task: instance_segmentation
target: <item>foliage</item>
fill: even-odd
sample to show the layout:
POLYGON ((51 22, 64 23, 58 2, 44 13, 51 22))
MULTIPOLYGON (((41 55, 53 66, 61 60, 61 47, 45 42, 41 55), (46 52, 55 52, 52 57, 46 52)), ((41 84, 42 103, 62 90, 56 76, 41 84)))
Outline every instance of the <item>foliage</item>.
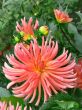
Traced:
MULTIPOLYGON (((18 35, 17 34, 15 30, 16 22, 19 21, 20 23, 20 19, 26 16, 27 20, 31 17, 33 17, 34 21, 37 19, 39 20, 39 25, 42 26, 43 24, 48 26, 50 31, 48 35, 48 40, 50 36, 51 36, 53 40, 57 40, 59 43, 60 51, 59 55, 63 49, 61 48, 64 47, 71 52, 73 56, 76 60, 77 61, 79 57, 82 57, 82 12, 80 12, 80 11, 82 7, 82 1, 80 0, 0 0, 0 52, 3 52, 1 53, 0 54, 0 100, 4 100, 8 102, 11 101, 15 106, 16 104, 16 102, 21 102, 19 103, 23 105, 24 108, 24 105, 30 106, 34 109, 32 110, 82 110, 82 90, 79 89, 75 90, 68 90, 68 92, 67 94, 63 93, 60 93, 56 95, 53 95, 48 101, 43 104, 43 103, 37 107, 33 104, 28 104, 21 99, 14 97, 11 91, 6 89, 6 85, 7 85, 9 81, 6 79, 2 71, 2 69, 3 65, 6 60, 6 54, 12 53, 13 51, 13 47, 15 44, 13 43, 14 35, 18 35), (56 9, 60 9, 69 13, 70 16, 73 17, 73 21, 71 23, 61 24, 57 23, 57 22, 55 19, 54 13, 53 10, 56 9)), ((38 39, 38 40, 40 44, 40 39, 38 39)), ((39 36, 41 34, 40 32, 39 36)))

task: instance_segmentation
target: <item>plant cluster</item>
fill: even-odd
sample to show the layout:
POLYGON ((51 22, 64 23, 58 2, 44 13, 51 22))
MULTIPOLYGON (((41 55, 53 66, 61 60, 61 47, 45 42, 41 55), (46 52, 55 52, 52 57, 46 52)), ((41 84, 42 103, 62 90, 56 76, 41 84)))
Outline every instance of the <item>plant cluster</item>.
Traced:
POLYGON ((81 10, 80 6, 82 1, 76 0, 49 0, 13 0, 15 1, 9 0, 4 0, 0 2, 0 39, 0 110, 82 110, 82 31, 81 33, 82 27, 82 13, 79 11, 76 12, 76 10, 81 10))

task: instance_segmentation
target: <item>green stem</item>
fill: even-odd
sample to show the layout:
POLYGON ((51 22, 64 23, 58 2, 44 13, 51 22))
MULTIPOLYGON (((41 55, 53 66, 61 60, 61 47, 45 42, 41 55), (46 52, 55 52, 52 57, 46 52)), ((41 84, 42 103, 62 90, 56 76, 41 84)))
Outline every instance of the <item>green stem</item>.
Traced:
POLYGON ((72 95, 74 95, 76 91, 76 88, 74 88, 72 95))

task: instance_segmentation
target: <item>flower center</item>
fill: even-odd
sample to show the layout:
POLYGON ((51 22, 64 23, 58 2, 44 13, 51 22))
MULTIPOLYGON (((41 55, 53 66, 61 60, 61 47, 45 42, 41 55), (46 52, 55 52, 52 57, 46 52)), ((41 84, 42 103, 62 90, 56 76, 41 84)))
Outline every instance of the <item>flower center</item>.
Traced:
POLYGON ((35 71, 40 74, 42 74, 43 73, 45 69, 45 65, 44 61, 41 61, 36 64, 35 65, 35 71))
POLYGON ((24 41, 29 40, 33 37, 33 35, 24 33, 23 39, 24 41))

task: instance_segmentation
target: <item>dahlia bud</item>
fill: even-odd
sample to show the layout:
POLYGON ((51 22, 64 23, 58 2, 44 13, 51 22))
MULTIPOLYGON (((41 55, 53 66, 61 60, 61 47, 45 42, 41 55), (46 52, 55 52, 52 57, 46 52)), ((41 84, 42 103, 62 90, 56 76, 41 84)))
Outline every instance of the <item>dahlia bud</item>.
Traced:
POLYGON ((56 9, 55 11, 54 9, 54 14, 58 23, 67 23, 72 21, 74 19, 70 18, 70 16, 68 14, 60 10, 56 9))
POLYGON ((21 36, 24 36, 24 32, 22 30, 20 33, 21 36))
POLYGON ((15 42, 19 42, 21 40, 16 36, 14 37, 15 41, 15 42))
POLYGON ((47 35, 49 31, 48 27, 46 26, 41 26, 39 29, 39 33, 40 31, 43 35, 47 35))

